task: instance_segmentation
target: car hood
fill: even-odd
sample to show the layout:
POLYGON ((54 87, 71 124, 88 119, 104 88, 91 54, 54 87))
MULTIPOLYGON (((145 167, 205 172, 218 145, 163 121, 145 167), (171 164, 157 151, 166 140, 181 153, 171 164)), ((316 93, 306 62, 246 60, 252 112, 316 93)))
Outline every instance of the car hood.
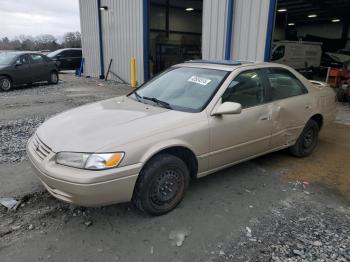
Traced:
POLYGON ((10 65, 0 65, 0 70, 7 69, 9 66, 10 65))
POLYGON ((40 139, 55 152, 67 151, 76 152, 103 152, 100 150, 108 150, 108 147, 113 148, 121 146, 139 139, 143 139, 151 135, 178 127, 180 122, 183 125, 190 124, 193 117, 191 113, 170 110, 141 103, 124 96, 98 102, 73 109, 57 115, 44 122, 37 130, 37 134, 40 139))

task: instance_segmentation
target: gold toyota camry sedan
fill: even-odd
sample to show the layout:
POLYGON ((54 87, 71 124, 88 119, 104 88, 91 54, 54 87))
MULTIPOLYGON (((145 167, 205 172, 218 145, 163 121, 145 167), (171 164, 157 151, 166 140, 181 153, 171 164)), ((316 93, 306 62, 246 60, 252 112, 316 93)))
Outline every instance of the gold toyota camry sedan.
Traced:
POLYGON ((132 200, 138 208, 152 215, 161 215, 174 209, 182 200, 191 180, 202 177, 244 161, 278 150, 289 148, 291 154, 297 157, 305 157, 312 153, 317 144, 319 131, 327 124, 333 121, 335 114, 335 94, 326 84, 308 80, 294 70, 286 66, 270 63, 248 63, 229 61, 210 61, 196 60, 174 66, 127 95, 90 104, 56 115, 41 125, 27 143, 27 154, 39 178, 48 191, 55 197, 61 200, 83 206, 97 206, 130 201, 132 200))

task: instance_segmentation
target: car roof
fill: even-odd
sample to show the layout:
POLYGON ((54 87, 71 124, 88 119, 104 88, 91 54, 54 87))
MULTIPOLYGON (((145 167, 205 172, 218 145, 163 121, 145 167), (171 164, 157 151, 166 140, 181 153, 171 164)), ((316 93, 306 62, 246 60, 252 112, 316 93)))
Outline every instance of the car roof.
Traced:
POLYGON ((59 49, 52 52, 58 51, 62 51, 73 50, 82 50, 82 48, 62 48, 64 49, 59 49))
POLYGON ((2 51, 0 52, 16 55, 31 54, 41 54, 41 53, 37 51, 38 52, 34 51, 8 51, 4 50, 6 51, 2 51))
POLYGON ((193 67, 200 68, 213 69, 227 71, 232 71, 238 68, 249 66, 256 66, 257 68, 262 67, 279 67, 283 68, 286 67, 280 64, 264 62, 256 61, 248 61, 226 60, 191 60, 181 64, 175 65, 175 67, 193 67))

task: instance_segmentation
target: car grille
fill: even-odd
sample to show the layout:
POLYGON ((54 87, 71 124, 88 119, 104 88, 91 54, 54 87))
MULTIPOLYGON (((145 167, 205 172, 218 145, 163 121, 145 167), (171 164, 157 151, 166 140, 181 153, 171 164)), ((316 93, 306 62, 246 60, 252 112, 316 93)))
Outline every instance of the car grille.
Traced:
POLYGON ((33 136, 32 143, 32 148, 34 152, 40 159, 44 160, 49 156, 52 151, 49 147, 42 142, 36 134, 33 136))

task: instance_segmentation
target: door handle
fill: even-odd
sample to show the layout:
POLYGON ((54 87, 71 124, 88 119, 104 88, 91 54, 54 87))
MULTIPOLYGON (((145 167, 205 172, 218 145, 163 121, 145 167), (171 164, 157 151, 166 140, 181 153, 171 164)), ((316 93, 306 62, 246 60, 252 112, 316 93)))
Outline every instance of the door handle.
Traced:
POLYGON ((266 115, 259 118, 261 119, 259 120, 263 121, 270 120, 270 116, 268 115, 266 115))
POLYGON ((310 105, 306 105, 305 108, 306 109, 310 109, 312 107, 310 105))

